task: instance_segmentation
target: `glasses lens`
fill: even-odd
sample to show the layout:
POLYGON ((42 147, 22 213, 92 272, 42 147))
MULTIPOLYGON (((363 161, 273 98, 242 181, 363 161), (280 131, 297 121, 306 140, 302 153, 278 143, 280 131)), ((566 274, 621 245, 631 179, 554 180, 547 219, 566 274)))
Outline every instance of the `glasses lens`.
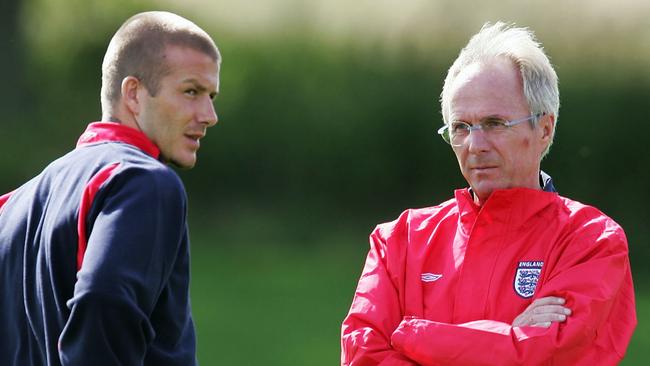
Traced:
POLYGON ((449 130, 450 144, 454 146, 459 146, 463 144, 470 133, 470 125, 466 123, 462 122, 452 122, 449 130))
POLYGON ((446 143, 450 144, 449 131, 448 127, 446 124, 439 128, 437 132, 443 139, 446 143))
POLYGON ((503 131, 507 129, 508 127, 507 121, 503 120, 504 119, 492 118, 488 118, 480 122, 481 126, 481 129, 486 133, 503 131))
POLYGON ((461 146, 465 143, 467 136, 468 135, 461 135, 455 134, 451 136, 450 140, 450 144, 453 146, 461 146))

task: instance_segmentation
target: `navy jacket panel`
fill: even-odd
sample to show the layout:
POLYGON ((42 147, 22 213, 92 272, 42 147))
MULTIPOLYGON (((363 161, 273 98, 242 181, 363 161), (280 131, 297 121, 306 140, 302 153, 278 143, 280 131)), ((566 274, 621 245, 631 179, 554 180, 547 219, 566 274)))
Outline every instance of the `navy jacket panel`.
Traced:
MULTIPOLYGON (((118 141, 103 141, 80 147, 52 163, 39 175, 15 191, 2 208, 0 215, 0 283, 4 292, 11 291, 12 296, 1 296, 0 365, 109 365, 117 364, 140 365, 195 365, 195 338, 189 303, 189 246, 186 219, 186 197, 182 183, 173 171, 135 146, 118 141), (112 164, 116 165, 110 176, 99 186, 86 217, 81 218, 85 225, 87 245, 79 272, 77 268, 79 206, 88 183, 99 171, 112 164)), ((128 127, 117 125, 108 127, 113 134, 128 127)))

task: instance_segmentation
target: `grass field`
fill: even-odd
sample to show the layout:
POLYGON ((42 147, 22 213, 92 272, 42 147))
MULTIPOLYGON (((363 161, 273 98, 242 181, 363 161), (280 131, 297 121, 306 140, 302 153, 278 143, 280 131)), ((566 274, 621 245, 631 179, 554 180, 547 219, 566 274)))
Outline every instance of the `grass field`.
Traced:
MULTIPOLYGON (((329 366, 339 364, 339 334, 340 324, 348 309, 367 249, 365 241, 353 243, 349 238, 331 238, 330 245, 326 245, 327 240, 309 247, 276 243, 257 242, 239 246, 220 246, 217 242, 193 237, 193 263, 192 300, 199 341, 199 360, 202 365, 290 365, 329 366)), ((650 292, 638 292, 637 299, 639 324, 622 365, 650 365, 650 327, 646 324, 650 316, 650 292)))

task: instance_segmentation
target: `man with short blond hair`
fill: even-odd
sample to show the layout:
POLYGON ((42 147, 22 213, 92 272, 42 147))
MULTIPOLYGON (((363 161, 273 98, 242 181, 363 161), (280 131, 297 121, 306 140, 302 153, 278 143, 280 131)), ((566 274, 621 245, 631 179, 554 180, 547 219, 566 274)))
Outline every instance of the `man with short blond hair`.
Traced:
POLYGON ((342 365, 614 365, 623 358, 636 324, 634 297, 626 237, 621 227, 597 209, 558 195, 549 176, 540 171, 541 160, 548 152, 554 137, 559 107, 557 76, 540 45, 529 30, 498 23, 485 25, 469 42, 449 70, 441 97, 444 126, 437 131, 452 148, 469 188, 456 190, 453 198, 435 207, 407 210, 395 221, 379 225, 370 236, 371 247, 348 315, 342 325, 342 365))
POLYGON ((133 16, 122 25, 111 40, 102 67, 102 121, 90 123, 78 141, 77 148, 52 163, 40 174, 14 191, 0 197, 0 279, 3 291, 0 316, 0 365, 180 365, 196 365, 196 342, 189 297, 189 240, 187 226, 187 200, 184 187, 177 174, 164 163, 190 169, 195 165, 200 142, 209 127, 218 123, 213 101, 219 89, 220 54, 212 39, 197 25, 175 14, 164 12, 145 12, 133 16))

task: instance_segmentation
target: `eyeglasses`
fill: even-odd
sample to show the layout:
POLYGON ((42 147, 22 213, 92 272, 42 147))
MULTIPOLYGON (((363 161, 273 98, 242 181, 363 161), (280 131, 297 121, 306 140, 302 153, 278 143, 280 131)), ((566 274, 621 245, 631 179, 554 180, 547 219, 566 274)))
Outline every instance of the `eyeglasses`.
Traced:
POLYGON ((532 120, 537 121, 537 119, 546 113, 539 113, 520 119, 510 121, 498 118, 490 117, 481 120, 478 124, 474 125, 461 121, 454 121, 441 127, 437 132, 443 139, 446 142, 452 146, 457 147, 461 146, 465 144, 472 130, 481 130, 488 135, 494 135, 504 131, 511 127, 524 122, 532 120))

